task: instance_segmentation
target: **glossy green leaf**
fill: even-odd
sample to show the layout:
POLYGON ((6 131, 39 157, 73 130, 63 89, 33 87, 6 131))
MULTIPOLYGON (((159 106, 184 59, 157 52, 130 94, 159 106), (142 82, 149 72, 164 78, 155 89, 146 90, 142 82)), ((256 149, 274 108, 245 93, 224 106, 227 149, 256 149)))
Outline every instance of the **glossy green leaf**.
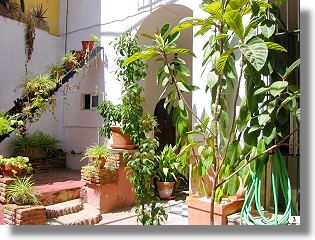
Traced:
POLYGON ((243 22, 241 14, 238 10, 233 10, 228 12, 227 11, 224 15, 224 18, 227 23, 230 27, 238 36, 242 41, 244 38, 244 29, 243 22))
POLYGON ((185 109, 184 103, 182 99, 180 99, 178 103, 180 109, 183 110, 185 109))
POLYGON ((212 89, 216 84, 218 80, 218 76, 215 72, 211 71, 208 73, 208 74, 207 78, 208 82, 207 84, 210 89, 212 89))
POLYGON ((286 79, 291 72, 300 65, 300 59, 299 59, 294 62, 288 67, 283 75, 279 75, 284 79, 286 79))
POLYGON ((275 21, 272 21, 267 19, 265 20, 261 23, 261 31, 264 36, 269 39, 274 33, 276 28, 276 26, 274 22, 275 21))
POLYGON ((270 94, 274 96, 274 97, 279 95, 285 90, 288 85, 288 82, 286 81, 277 81, 273 83, 269 88, 270 94))
POLYGON ((195 57, 195 55, 192 51, 188 49, 180 48, 171 49, 169 48, 170 49, 165 49, 165 52, 168 54, 174 54, 176 53, 189 55, 195 57))
POLYGON ((246 44, 241 43, 239 47, 242 53, 255 69, 258 71, 263 67, 267 59, 268 55, 268 49, 264 41, 258 37, 254 37, 246 44))
POLYGON ((160 33, 162 37, 165 35, 168 30, 170 26, 170 24, 168 23, 164 25, 161 29, 160 33))
POLYGON ((170 34, 174 34, 175 33, 194 26, 197 26, 205 24, 206 21, 203 19, 201 19, 189 17, 184 19, 175 27, 171 30, 170 34))
POLYGON ((240 180, 238 176, 236 175, 235 175, 228 181, 227 185, 228 183, 228 194, 231 196, 235 195, 237 192, 239 188, 240 184, 240 180))
POLYGON ((123 67, 141 58, 142 56, 143 55, 139 52, 136 53, 132 55, 132 56, 125 60, 123 64, 122 63, 122 67, 123 67))
POLYGON ((268 112, 267 112, 260 114, 258 117, 258 122, 260 126, 264 126, 271 118, 268 112))
POLYGON ((219 20, 222 20, 222 15, 221 4, 219 2, 215 1, 216 2, 211 3, 205 6, 207 7, 203 8, 204 11, 209 13, 214 17, 219 20))
POLYGON ((216 68, 219 74, 223 73, 225 66, 227 60, 230 55, 235 49, 233 48, 234 49, 230 49, 223 53, 219 58, 216 63, 216 68))
POLYGON ((284 47, 279 44, 272 42, 265 42, 265 45, 266 43, 268 49, 274 50, 278 51, 287 52, 287 51, 284 47))

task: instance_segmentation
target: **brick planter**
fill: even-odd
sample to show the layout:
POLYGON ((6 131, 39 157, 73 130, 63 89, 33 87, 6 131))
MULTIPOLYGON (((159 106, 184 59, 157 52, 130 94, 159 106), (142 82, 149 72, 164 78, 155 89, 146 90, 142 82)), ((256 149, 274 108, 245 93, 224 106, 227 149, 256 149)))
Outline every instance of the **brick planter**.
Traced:
MULTIPOLYGON (((112 150, 112 154, 108 159, 108 161, 119 161, 118 176, 118 181, 113 183, 95 183, 87 181, 82 179, 86 184, 86 185, 81 192, 81 196, 83 197, 83 201, 91 205, 100 209, 101 213, 106 213, 126 207, 133 205, 135 201, 135 195, 132 189, 132 185, 127 177, 127 170, 123 158, 123 154, 128 150, 119 150, 115 149, 117 150, 112 150)), ((132 152, 131 150, 127 152, 132 152)))
POLYGON ((110 184, 117 183, 119 178, 119 171, 117 170, 100 169, 97 173, 86 174, 82 168, 81 173, 81 180, 87 183, 92 184, 92 183, 99 184, 110 184))
POLYGON ((46 224, 46 208, 43 206, 35 205, 37 206, 24 205, 26 206, 21 206, 13 204, 9 204, 4 206, 4 223, 10 225, 42 225, 46 224))
POLYGON ((4 177, 6 178, 0 178, 0 204, 5 204, 6 202, 6 190, 7 186, 11 184, 14 180, 15 179, 8 177, 4 177))

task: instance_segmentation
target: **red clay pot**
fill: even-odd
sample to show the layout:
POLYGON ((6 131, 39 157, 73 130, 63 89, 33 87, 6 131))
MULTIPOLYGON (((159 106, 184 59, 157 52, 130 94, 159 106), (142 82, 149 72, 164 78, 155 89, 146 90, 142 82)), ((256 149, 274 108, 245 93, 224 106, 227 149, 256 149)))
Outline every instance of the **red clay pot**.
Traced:
POLYGON ((15 172, 15 175, 20 175, 22 171, 22 169, 12 166, 4 166, 4 168, 3 173, 4 177, 10 177, 14 176, 13 170, 15 170, 16 174, 15 172))
POLYGON ((65 61, 66 68, 67 70, 71 70, 74 66, 74 62, 72 61, 67 61, 66 63, 65 61))
POLYGON ((114 149, 122 149, 131 150, 135 148, 137 146, 133 145, 131 138, 130 139, 129 135, 122 133, 120 126, 111 126, 112 134, 112 144, 110 144, 110 147, 114 149))
POLYGON ((95 43, 93 40, 88 40, 86 41, 82 41, 82 49, 85 54, 86 51, 91 52, 93 50, 95 43))
POLYGON ((100 169, 103 169, 107 160, 108 159, 103 157, 99 159, 97 158, 92 159, 93 161, 96 160, 94 161, 100 160, 101 161, 100 164, 100 169))
MULTIPOLYGON (((186 202, 188 206, 188 221, 189 225, 210 225, 210 201, 203 201, 199 195, 193 195, 186 198, 186 202)), ((227 199, 231 201, 229 202, 218 204, 215 203, 214 208, 214 225, 227 225, 227 216, 235 213, 240 211, 242 207, 244 202, 244 197, 232 196, 227 199)))
POLYGON ((172 198, 172 193, 174 188, 175 182, 157 182, 157 185, 160 199, 167 200, 171 200, 172 198))

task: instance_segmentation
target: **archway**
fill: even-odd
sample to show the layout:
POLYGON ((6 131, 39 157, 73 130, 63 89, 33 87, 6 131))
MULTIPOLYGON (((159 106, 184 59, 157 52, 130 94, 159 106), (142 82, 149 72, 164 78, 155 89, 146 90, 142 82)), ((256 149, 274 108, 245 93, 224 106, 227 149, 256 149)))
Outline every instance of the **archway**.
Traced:
POLYGON ((157 104, 154 111, 154 115, 157 119, 158 127, 155 133, 155 138, 156 136, 159 140, 159 144, 160 143, 158 150, 163 150, 164 146, 170 144, 174 146, 176 143, 176 130, 172 122, 171 112, 170 115, 164 107, 165 98, 162 98, 157 104))

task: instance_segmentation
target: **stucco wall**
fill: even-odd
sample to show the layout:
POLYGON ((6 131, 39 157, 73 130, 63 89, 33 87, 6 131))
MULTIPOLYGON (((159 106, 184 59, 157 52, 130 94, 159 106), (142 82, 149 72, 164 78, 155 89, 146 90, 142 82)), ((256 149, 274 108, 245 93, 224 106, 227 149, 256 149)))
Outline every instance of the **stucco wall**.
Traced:
MULTIPOLYGON (((26 75, 25 64, 26 60, 24 40, 24 24, 17 22, 17 21, 0 17, 0 32, 6 34, 2 34, 0 40, 1 49, 0 60, 1 64, 0 79, 0 109, 6 111, 13 107, 13 101, 20 96, 20 91, 17 87, 26 75)), ((55 63, 59 60, 62 54, 62 50, 59 38, 51 35, 44 31, 36 29, 36 35, 33 54, 31 59, 28 64, 28 74, 44 74, 50 64, 55 63)), ((62 132, 61 115, 62 117, 62 106, 60 97, 57 94, 57 102, 56 119, 55 121, 50 112, 45 113, 40 121, 31 125, 30 130, 40 129, 60 139, 62 132)), ((0 144, 0 152, 6 154, 7 154, 6 145, 7 140, 0 144)))

